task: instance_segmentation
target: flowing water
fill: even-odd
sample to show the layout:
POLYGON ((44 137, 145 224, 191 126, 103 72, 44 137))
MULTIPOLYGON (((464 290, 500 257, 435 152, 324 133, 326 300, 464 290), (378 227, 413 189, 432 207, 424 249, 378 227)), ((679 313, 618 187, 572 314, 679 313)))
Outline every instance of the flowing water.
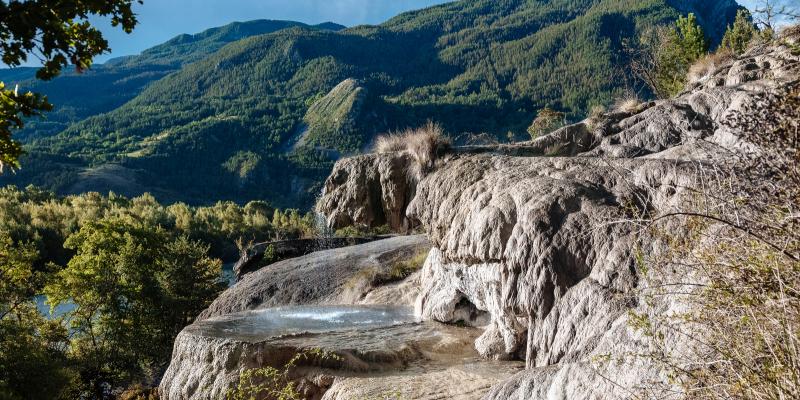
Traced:
POLYGON ((418 322, 411 307, 385 306, 288 306, 233 314, 196 323, 192 327, 196 332, 207 336, 227 338, 236 338, 242 340, 263 340, 275 337, 307 333, 317 333, 378 328, 414 323, 418 322))

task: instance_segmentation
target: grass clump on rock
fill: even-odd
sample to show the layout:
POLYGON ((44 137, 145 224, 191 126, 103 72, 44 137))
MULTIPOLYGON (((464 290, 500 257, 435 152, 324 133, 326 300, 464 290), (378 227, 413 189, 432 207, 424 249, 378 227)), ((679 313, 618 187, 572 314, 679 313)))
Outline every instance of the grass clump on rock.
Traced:
POLYGON ((447 149, 450 145, 450 141, 440 124, 429 121, 423 126, 413 129, 408 129, 404 131, 380 136, 376 140, 374 149, 376 153, 408 152, 414 160, 414 172, 420 177, 434 168, 440 151, 447 149))

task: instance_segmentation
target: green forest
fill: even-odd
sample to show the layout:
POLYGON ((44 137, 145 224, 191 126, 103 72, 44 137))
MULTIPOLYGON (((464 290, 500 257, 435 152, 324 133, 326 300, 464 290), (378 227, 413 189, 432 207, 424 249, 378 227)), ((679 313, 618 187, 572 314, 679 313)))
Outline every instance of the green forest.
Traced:
POLYGON ((314 220, 311 214, 302 215, 296 210, 277 210, 262 201, 252 201, 241 207, 231 202, 220 202, 208 207, 192 207, 182 203, 163 206, 148 194, 133 198, 112 194, 105 196, 95 193, 63 197, 32 187, 22 189, 9 185, 0 190, 0 277, 0 337, 15 340, 0 340, 0 398, 50 399, 107 398, 112 389, 127 388, 138 393, 131 383, 155 381, 166 368, 175 336, 228 285, 222 274, 222 259, 230 262, 239 256, 238 246, 257 240, 284 239, 314 236, 314 220), (35 295, 47 295, 47 304, 56 310, 66 306, 71 311, 48 318, 41 314, 34 299, 35 295))
MULTIPOLYGON (((691 11, 698 15, 701 23, 714 18, 732 21, 734 15, 713 15, 700 4, 654 0, 548 0, 459 1, 400 15, 380 25, 344 29, 330 23, 315 27, 275 22, 221 28, 193 37, 181 36, 136 56, 110 62, 83 76, 66 76, 41 86, 57 109, 23 131, 28 154, 18 174, 3 176, 0 181, 20 185, 34 184, 61 193, 111 189, 133 196, 147 190, 163 201, 208 204, 221 199, 242 203, 258 197, 283 207, 309 207, 336 157, 367 150, 375 134, 438 121, 453 137, 466 133, 487 133, 502 140, 523 140, 538 110, 548 107, 565 113, 569 121, 580 119, 595 106, 611 104, 621 94, 633 91, 647 98, 650 92, 627 72, 622 43, 653 26, 664 25, 691 11), (328 93, 348 78, 356 82, 358 96, 328 93), (116 91, 125 94, 111 99, 74 88, 97 86, 105 93, 116 91), (114 164, 116 170, 91 180, 98 168, 114 164)), ((705 29, 712 40, 718 42, 725 24, 716 24, 705 29)))

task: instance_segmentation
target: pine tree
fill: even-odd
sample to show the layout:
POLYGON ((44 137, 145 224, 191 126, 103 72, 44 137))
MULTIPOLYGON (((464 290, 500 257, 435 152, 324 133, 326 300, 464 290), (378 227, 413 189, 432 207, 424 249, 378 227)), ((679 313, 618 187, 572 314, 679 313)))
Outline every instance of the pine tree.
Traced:
POLYGON ((676 43, 680 51, 683 58, 690 64, 704 55, 708 52, 709 45, 702 28, 697 21, 696 17, 693 13, 689 13, 686 18, 680 16, 676 23, 677 29, 675 33, 676 43))
POLYGON ((752 39, 759 33, 752 21, 752 16, 747 9, 742 9, 738 11, 735 21, 733 25, 729 25, 722 40, 720 48, 729 50, 738 55, 744 53, 752 39))

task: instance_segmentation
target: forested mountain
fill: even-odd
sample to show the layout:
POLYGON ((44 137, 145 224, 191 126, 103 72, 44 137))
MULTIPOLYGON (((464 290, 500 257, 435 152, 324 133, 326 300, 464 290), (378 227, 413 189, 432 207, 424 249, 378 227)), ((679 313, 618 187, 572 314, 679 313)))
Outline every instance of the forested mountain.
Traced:
MULTIPOLYGON (((44 137, 60 132, 73 123, 88 117, 110 111, 122 105, 140 93, 149 83, 156 81, 190 63, 200 60, 217 51, 226 44, 248 37, 273 32, 291 27, 307 25, 298 22, 288 21, 257 20, 245 22, 236 22, 220 27, 210 29, 194 35, 184 34, 145 51, 140 55, 115 58, 81 73, 70 70, 60 77, 48 82, 35 80, 36 68, 0 69, 0 80, 8 83, 19 84, 21 89, 44 93, 56 107, 45 119, 32 119, 21 134, 22 138, 32 139, 44 137)), ((322 24, 313 28, 338 30, 345 27, 334 24, 322 24)))
MULTIPOLYGON (((153 66, 176 73, 146 71, 129 78, 134 83, 139 76, 158 78, 125 104, 107 102, 108 112, 81 120, 63 129, 36 124, 27 147, 31 155, 22 161, 25 169, 7 181, 39 184, 63 192, 91 189, 137 192, 148 189, 164 200, 183 200, 196 204, 219 199, 246 200, 260 197, 281 206, 303 206, 311 203, 322 178, 328 174, 332 158, 365 149, 375 133, 424 123, 428 119, 439 121, 450 133, 487 132, 502 139, 510 135, 522 138, 536 111, 546 106, 562 111, 575 120, 593 106, 607 104, 631 84, 620 44, 654 25, 670 23, 683 14, 695 12, 712 40, 718 40, 739 6, 732 0, 463 0, 400 15, 379 26, 363 26, 337 31, 298 26, 262 35, 249 36, 203 54, 189 51, 200 38, 178 37, 135 58, 114 61, 102 68, 153 66)), ((55 88, 41 86, 42 92, 57 93, 55 88)), ((217 38, 229 37, 222 33, 208 35, 217 38)), ((225 39, 210 40, 221 45, 225 39)))

